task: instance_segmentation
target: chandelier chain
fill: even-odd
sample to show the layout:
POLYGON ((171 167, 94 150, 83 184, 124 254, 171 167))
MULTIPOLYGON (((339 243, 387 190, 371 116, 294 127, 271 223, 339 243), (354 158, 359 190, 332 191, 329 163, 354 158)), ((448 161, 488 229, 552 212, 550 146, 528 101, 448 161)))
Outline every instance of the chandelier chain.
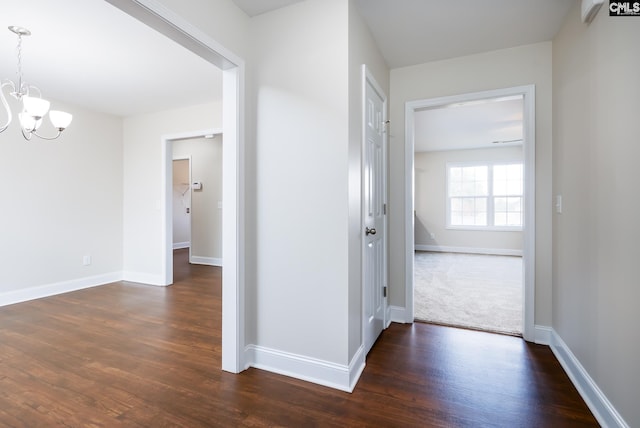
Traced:
POLYGON ((22 37, 19 33, 18 37, 17 48, 17 70, 16 72, 18 84, 16 89, 16 93, 17 92, 22 94, 23 85, 22 78, 23 80, 22 63, 22 37))

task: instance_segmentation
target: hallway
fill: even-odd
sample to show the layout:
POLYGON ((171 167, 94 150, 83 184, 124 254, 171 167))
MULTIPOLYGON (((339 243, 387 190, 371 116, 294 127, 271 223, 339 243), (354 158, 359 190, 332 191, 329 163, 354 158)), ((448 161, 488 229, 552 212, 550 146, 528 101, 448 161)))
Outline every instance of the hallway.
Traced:
POLYGON ((392 324, 381 336, 368 356, 367 365, 355 390, 351 394, 252 368, 238 375, 221 372, 221 268, 186 264, 186 250, 175 251, 175 285, 165 288, 121 282, 0 308, 0 425, 21 427, 42 426, 172 426, 205 427, 217 426, 354 427, 515 427, 594 427, 598 425, 548 347, 530 344, 514 337, 417 323, 412 325, 392 324))

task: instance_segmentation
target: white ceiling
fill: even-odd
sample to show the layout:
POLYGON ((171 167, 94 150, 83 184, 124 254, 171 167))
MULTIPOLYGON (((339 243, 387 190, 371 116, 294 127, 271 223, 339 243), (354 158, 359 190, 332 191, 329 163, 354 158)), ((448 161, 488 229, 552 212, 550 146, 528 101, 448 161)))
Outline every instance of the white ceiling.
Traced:
POLYGON ((523 100, 521 96, 516 96, 463 103, 437 108, 425 109, 415 112, 415 132, 414 143, 416 152, 483 148, 522 144, 523 132, 523 100), (521 140, 516 142, 512 140, 521 140))
POLYGON ((80 105, 98 111, 124 116, 202 103, 221 98, 221 73, 219 69, 121 11, 103 0, 3 0, 0 24, 0 77, 15 80, 16 66, 16 35, 6 28, 10 25, 18 25, 29 29, 33 34, 23 38, 22 56, 24 79, 41 90, 43 97, 80 105))
MULTIPOLYGON (((558 31, 570 8, 577 0, 457 0, 453 1, 431 0, 355 0, 355 4, 369 27, 388 65, 391 69, 432 61, 551 40, 558 31)), ((236 4, 251 17, 304 0, 233 0, 236 4)))
MULTIPOLYGON (((221 75, 217 68, 102 0, 3 0, 0 27, 0 77, 14 78, 16 62, 15 51, 16 37, 6 27, 10 25, 19 25, 30 29, 34 35, 23 38, 23 70, 25 79, 42 90, 43 96, 88 107, 95 110, 125 116, 204 102, 221 97, 221 75)), ((391 68, 547 40, 554 36, 574 0, 457 0, 453 2, 437 0, 354 0, 380 46, 382 53, 391 68)), ((233 0, 250 15, 254 16, 302 0, 233 0)))
POLYGON ((551 40, 559 30, 570 8, 577 0, 458 0, 452 1, 430 0, 355 0, 379 47, 390 68, 395 68, 443 59, 551 40))

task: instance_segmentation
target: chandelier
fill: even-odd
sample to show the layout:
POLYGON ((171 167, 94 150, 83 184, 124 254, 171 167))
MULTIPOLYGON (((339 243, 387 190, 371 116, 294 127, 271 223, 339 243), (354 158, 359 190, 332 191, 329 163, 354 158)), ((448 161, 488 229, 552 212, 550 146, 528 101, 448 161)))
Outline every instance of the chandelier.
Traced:
POLYGON ((71 114, 65 112, 53 110, 49 110, 50 102, 42 98, 40 90, 36 87, 23 81, 22 65, 21 61, 22 57, 22 36, 28 36, 32 33, 24 28, 16 26, 9 26, 8 29, 17 35, 18 39, 17 44, 17 80, 15 83, 9 79, 3 79, 1 83, 0 92, 0 100, 6 111, 7 117, 6 123, 0 126, 0 133, 6 131, 12 120, 12 113, 4 93, 5 88, 10 88, 10 95, 22 103, 22 110, 18 116, 23 137, 27 140, 31 140, 33 135, 43 139, 50 140, 58 138, 71 122, 72 118, 71 114), (56 136, 48 137, 41 135, 37 132, 41 124, 44 117, 48 113, 50 122, 57 131, 56 136))

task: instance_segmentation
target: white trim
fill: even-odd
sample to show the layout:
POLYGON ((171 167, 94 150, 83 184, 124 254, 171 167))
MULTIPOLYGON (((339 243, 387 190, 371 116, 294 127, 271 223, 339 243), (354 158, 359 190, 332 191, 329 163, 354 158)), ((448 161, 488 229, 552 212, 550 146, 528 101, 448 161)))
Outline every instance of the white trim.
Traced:
POLYGON ((524 251, 515 249, 480 248, 474 247, 457 247, 449 246, 429 245, 415 244, 415 250, 418 251, 443 252, 452 253, 481 254, 491 255, 522 256, 524 251))
MULTIPOLYGON (((223 256, 224 262, 222 280, 222 370, 237 373, 243 369, 244 343, 244 221, 244 122, 245 118, 244 105, 245 65, 244 60, 229 50, 156 0, 106 0, 111 4, 175 41, 223 70, 222 76, 223 96, 222 104, 223 116, 223 130, 225 137, 225 149, 223 153, 223 256)), ((164 279, 168 278, 168 267, 164 266, 164 279)), ((171 249, 165 238, 165 253, 171 249)), ((166 234, 166 218, 162 218, 165 222, 162 233, 166 234)), ((162 165, 166 165, 165 158, 162 165)))
POLYGON ((415 102, 411 103, 407 102, 405 105, 405 182, 404 186, 405 194, 405 219, 404 223, 405 229, 405 304, 404 316, 406 319, 414 320, 414 281, 415 221, 415 211, 414 194, 415 172, 414 168, 415 156, 415 112, 418 107, 415 102))
POLYGON ((552 329, 551 327, 545 326, 535 325, 535 338, 534 343, 542 345, 550 345, 551 341, 552 329))
POLYGON ((238 373, 244 369, 245 325, 244 284, 244 227, 245 223, 244 142, 244 97, 245 71, 244 64, 236 62, 240 66, 223 71, 223 127, 224 133, 223 166, 222 253, 223 260, 222 279, 222 369, 229 372, 238 373))
POLYGON ((70 292, 103 285, 120 281, 124 278, 122 272, 113 272, 99 275, 37 286, 4 292, 0 294, 0 306, 4 306, 70 292))
POLYGON ((390 322, 403 323, 413 323, 414 319, 412 314, 406 308, 397 306, 389 306, 389 318, 390 322))
MULTIPOLYGON (((173 141, 178 140, 203 137, 206 135, 218 135, 222 134, 222 128, 209 128, 211 129, 194 130, 171 134, 161 135, 162 166, 163 164, 161 181, 165 189, 161 194, 161 206, 165 210, 161 210, 162 238, 164 253, 164 257, 162 261, 162 270, 164 277, 159 285, 171 285, 173 282, 173 242, 173 181, 172 177, 173 171, 173 154, 172 145, 173 141)), ((190 182, 192 182, 192 158, 188 155, 189 165, 190 182)), ((192 248, 189 245, 189 254, 190 260, 192 248)), ((193 223, 190 220, 190 228, 193 223)), ((190 236, 193 234, 190 229, 190 236)))
POLYGON ((204 257, 196 256, 191 256, 190 259, 190 263, 193 264, 204 265, 215 266, 219 266, 219 267, 223 266, 221 258, 204 257))
POLYGON ((254 345, 250 345, 246 347, 244 360, 248 363, 245 368, 252 367, 295 378, 340 390, 348 392, 352 392, 365 366, 363 345, 360 347, 349 365, 342 365, 317 359, 254 345))
POLYGON ((244 66, 244 61, 239 57, 202 31, 162 4, 157 0, 106 0, 106 1, 178 43, 187 49, 195 53, 211 63, 224 70, 236 67, 244 66))
POLYGON ((354 390, 357 383, 365 368, 366 364, 366 356, 364 352, 364 347, 365 346, 361 345, 356 352, 350 363, 348 368, 349 374, 349 384, 348 391, 351 392, 354 390))
POLYGON ((407 318, 413 319, 414 265, 413 251, 415 247, 414 234, 414 115, 416 110, 447 105, 454 103, 464 102, 515 95, 523 95, 523 128, 524 139, 523 143, 525 172, 525 198, 523 240, 523 255, 524 259, 523 288, 524 305, 523 316, 523 337, 528 341, 535 341, 535 329, 534 325, 535 317, 535 85, 526 85, 515 87, 421 100, 412 101, 405 103, 405 257, 405 305, 407 318))
POLYGON ((461 225, 460 226, 454 225, 449 225, 445 226, 445 230, 464 231, 473 231, 496 232, 522 232, 523 230, 521 226, 483 226, 461 225))
MULTIPOLYGON (((208 129, 185 131, 171 134, 167 134, 163 135, 163 140, 178 140, 199 138, 203 138, 207 135, 211 135, 215 136, 223 134, 223 128, 206 128, 208 129)), ((192 156, 188 154, 188 156, 173 158, 172 156, 172 160, 191 160, 192 156)))
POLYGON ((606 427, 612 427, 629 428, 629 426, 618 412, 567 345, 555 330, 551 330, 551 349, 587 405, 601 426, 606 427))
POLYGON ((173 249, 175 250, 179 249, 190 248, 191 244, 190 242, 181 242, 175 243, 174 241, 173 245, 173 249))
POLYGON ((524 96, 523 105, 524 165, 524 201, 523 242, 524 271, 523 275, 524 279, 523 296, 524 301, 523 326, 523 336, 525 340, 532 342, 535 338, 535 308, 536 290, 535 275, 536 225, 535 207, 536 195, 535 181, 536 177, 535 162, 536 157, 535 144, 535 129, 536 125, 535 114, 535 85, 520 87, 524 96))
POLYGON ((122 273, 122 281, 134 282, 149 285, 160 286, 164 286, 171 285, 164 282, 164 276, 160 275, 153 274, 141 272, 128 272, 126 271, 122 273))

